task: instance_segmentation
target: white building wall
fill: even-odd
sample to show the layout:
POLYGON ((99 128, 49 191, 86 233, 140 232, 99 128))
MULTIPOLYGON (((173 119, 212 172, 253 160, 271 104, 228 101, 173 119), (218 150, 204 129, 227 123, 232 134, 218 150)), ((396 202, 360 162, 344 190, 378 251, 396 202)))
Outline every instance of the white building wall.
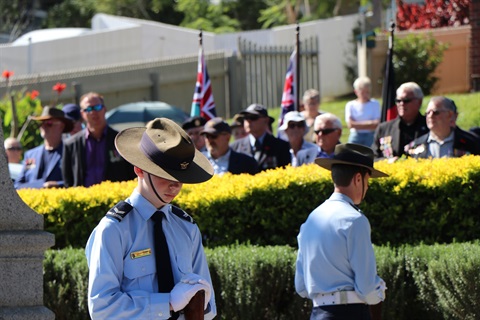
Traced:
MULTIPOLYGON (((13 70, 16 77, 30 73, 38 74, 70 69, 99 66, 169 57, 176 57, 195 54, 198 52, 198 39, 199 31, 160 23, 136 19, 97 14, 92 20, 92 29, 90 33, 70 38, 38 42, 33 39, 32 45, 0 45, 0 70, 13 70)), ((358 17, 356 14, 332 19, 321 20, 300 24, 301 39, 318 35, 320 50, 320 91, 323 97, 339 96, 351 92, 351 84, 346 82, 344 66, 351 46, 349 42, 358 17)), ((270 29, 218 35, 203 31, 203 46, 206 53, 220 50, 238 52, 238 37, 252 41, 261 45, 294 45, 296 25, 290 25, 270 29)))

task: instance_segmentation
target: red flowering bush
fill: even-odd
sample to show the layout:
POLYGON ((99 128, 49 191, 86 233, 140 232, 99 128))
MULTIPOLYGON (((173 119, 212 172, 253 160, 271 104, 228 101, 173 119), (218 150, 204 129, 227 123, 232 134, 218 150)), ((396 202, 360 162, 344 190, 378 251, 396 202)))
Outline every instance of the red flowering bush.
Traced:
POLYGON ((35 125, 35 121, 29 121, 29 117, 33 115, 40 115, 42 111, 41 102, 39 98, 39 92, 35 90, 28 92, 24 89, 22 90, 9 92, 11 93, 0 98, 0 118, 3 119, 2 125, 5 137, 12 135, 11 130, 13 123, 13 116, 11 104, 11 99, 10 95, 12 95, 16 105, 16 111, 19 129, 26 125, 24 133, 21 138, 21 142, 25 149, 29 149, 39 145, 42 143, 42 139, 40 135, 38 126, 35 125))
POLYGON ((424 5, 416 3, 406 3, 402 0, 397 0, 397 14, 396 19, 398 30, 419 29, 427 29, 454 26, 468 25, 470 23, 469 18, 469 7, 471 0, 426 0, 424 5))

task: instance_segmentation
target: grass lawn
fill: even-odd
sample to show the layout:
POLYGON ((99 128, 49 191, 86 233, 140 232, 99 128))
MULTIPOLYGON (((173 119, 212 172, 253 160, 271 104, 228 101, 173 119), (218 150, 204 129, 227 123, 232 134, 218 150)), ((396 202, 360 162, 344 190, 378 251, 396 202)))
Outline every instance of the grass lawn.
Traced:
MULTIPOLYGON (((444 95, 456 102, 459 114, 457 121, 457 125, 461 128, 468 131, 471 127, 480 126, 480 92, 475 93, 463 94, 450 94, 444 95)), ((345 104, 354 97, 353 96, 349 98, 338 99, 322 102, 320 106, 321 111, 326 112, 330 112, 338 116, 342 121, 344 128, 342 132, 341 142, 343 143, 347 142, 349 132, 345 122, 345 104)), ((273 117, 274 119, 278 119, 280 112, 280 108, 269 109, 269 115, 273 117)), ((423 115, 431 96, 427 96, 426 95, 423 100, 421 111, 423 115)), ((274 134, 276 134, 277 124, 277 120, 273 125, 274 134)), ((380 105, 382 101, 379 99, 380 105)))

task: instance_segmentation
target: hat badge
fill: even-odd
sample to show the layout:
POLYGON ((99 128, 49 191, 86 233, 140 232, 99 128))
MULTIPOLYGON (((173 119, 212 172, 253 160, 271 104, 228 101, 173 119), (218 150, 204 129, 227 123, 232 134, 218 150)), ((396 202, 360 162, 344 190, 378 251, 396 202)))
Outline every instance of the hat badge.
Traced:
POLYGON ((184 163, 180 163, 181 170, 183 170, 187 169, 187 168, 190 163, 186 162, 182 162, 184 163))

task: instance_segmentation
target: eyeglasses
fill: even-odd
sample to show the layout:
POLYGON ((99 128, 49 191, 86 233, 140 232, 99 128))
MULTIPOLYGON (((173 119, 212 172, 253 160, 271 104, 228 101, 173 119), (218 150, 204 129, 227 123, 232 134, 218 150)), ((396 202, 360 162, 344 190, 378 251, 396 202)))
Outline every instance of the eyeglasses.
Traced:
POLYGON ((288 128, 290 129, 294 129, 295 127, 299 128, 303 128, 305 127, 305 123, 303 122, 289 122, 288 124, 288 128))
POLYGON ((426 113, 427 117, 428 115, 432 114, 432 116, 438 116, 440 113, 448 111, 449 110, 430 110, 426 111, 426 113))
POLYGON ((260 117, 256 115, 245 115, 244 120, 251 121, 255 121, 259 119, 260 117))
POLYGON ((317 136, 320 133, 324 134, 322 135, 327 135, 339 129, 335 128, 327 128, 329 129, 324 129, 316 130, 314 131, 317 136))
POLYGON ((87 113, 89 113, 93 111, 97 111, 97 112, 102 110, 104 107, 104 105, 100 104, 99 105, 91 106, 87 107, 81 110, 87 113))
POLYGON ((218 134, 212 134, 206 133, 205 136, 207 139, 214 140, 218 138, 219 136, 227 134, 226 132, 222 132, 218 134))
POLYGON ((411 98, 407 99, 395 99, 395 102, 398 104, 402 102, 404 103, 402 104, 407 104, 416 99, 417 98, 411 98))
POLYGON ((20 151, 23 149, 20 147, 9 147, 7 148, 6 149, 6 150, 11 151, 20 151))

